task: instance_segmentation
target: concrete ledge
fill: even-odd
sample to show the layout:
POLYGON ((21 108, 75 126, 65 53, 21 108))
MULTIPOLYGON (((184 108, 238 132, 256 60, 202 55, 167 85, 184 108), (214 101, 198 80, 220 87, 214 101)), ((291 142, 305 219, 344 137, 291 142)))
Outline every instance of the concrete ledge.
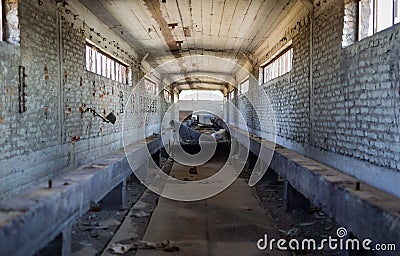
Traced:
MULTIPOLYGON (((353 177, 278 145, 274 148, 274 144, 266 141, 259 137, 251 135, 247 137, 246 133, 238 129, 231 128, 231 136, 236 139, 244 145, 243 141, 250 139, 250 151, 258 156, 262 146, 266 152, 273 150, 274 154, 270 167, 291 184, 293 188, 302 194, 314 204, 320 207, 331 217, 336 220, 338 224, 343 226, 360 239, 370 238, 374 243, 391 243, 396 244, 396 248, 400 250, 400 198, 394 196, 360 181, 353 177)), ((387 255, 387 252, 373 251, 378 255, 387 255)), ((259 155, 260 160, 265 159, 265 156, 259 155)))
POLYGON ((91 202, 98 202, 113 189, 121 183, 132 171, 126 158, 135 159, 135 164, 141 165, 147 160, 146 155, 147 149, 152 154, 158 151, 162 146, 161 138, 152 137, 132 144, 125 148, 126 154, 123 149, 109 154, 90 163, 68 172, 52 180, 52 188, 49 188, 47 183, 26 191, 9 199, 0 202, 0 255, 32 255, 51 241, 75 220, 89 209, 91 202))

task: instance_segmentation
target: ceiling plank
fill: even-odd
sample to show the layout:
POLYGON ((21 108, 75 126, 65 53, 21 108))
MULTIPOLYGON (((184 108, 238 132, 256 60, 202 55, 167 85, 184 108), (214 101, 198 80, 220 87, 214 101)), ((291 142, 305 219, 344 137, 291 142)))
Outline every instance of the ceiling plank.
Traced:
MULTIPOLYGON (((183 41, 181 55, 186 56, 201 54, 226 58, 239 63, 243 62, 243 53, 250 53, 255 51, 266 41, 274 27, 282 21, 286 13, 289 4, 293 5, 296 0, 177 0, 168 0, 165 4, 157 0, 146 0, 146 3, 152 6, 157 5, 157 15, 153 15, 144 1, 120 0, 80 0, 91 11, 108 26, 135 49, 139 56, 144 56, 146 52, 150 53, 147 60, 153 67, 175 58, 171 53, 169 45, 165 42, 164 31, 160 31, 160 25, 156 17, 160 16, 168 23, 177 22, 178 26, 171 30, 168 36, 169 40, 183 41), (188 27, 189 34, 184 32, 183 27, 188 27), (124 34, 119 33, 123 30, 124 34)), ((204 66, 198 60, 194 60, 186 65, 204 66)), ((310 0, 299 0, 305 4, 310 7, 310 0)), ((207 63, 208 66, 214 63, 207 63)))

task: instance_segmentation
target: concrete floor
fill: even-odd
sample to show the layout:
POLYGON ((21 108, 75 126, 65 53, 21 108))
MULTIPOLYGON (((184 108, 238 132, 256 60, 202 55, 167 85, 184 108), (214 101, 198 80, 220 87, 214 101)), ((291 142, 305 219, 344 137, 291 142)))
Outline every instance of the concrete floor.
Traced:
MULTIPOLYGON (((339 226, 316 207, 310 208, 309 212, 299 209, 286 213, 282 205, 283 182, 262 181, 255 187, 249 187, 245 178, 239 178, 224 191, 208 199, 194 202, 182 202, 163 198, 147 189, 141 197, 130 210, 119 228, 103 251, 101 255, 106 256, 116 255, 109 249, 124 245, 125 251, 124 256, 181 255, 277 255, 313 255, 330 256, 337 255, 338 251, 329 250, 308 252, 304 251, 279 251, 276 247, 276 242, 273 250, 259 251, 256 245, 258 240, 268 233, 268 240, 284 238, 296 238, 300 241, 306 238, 313 238, 318 241, 329 236, 334 237, 339 226), (157 245, 169 239, 180 250, 171 252, 160 249, 131 249, 127 251, 127 246, 139 244, 143 241, 157 245)), ((206 178, 214 174, 219 170, 226 159, 219 159, 198 167, 198 174, 192 176, 189 172, 190 167, 168 160, 168 167, 164 171, 170 175, 182 180, 197 180, 206 178)), ((240 175, 245 177, 249 175, 246 170, 240 175)), ((166 189, 179 189, 167 185, 166 189)), ((96 255, 83 253, 75 255, 96 255)))
MULTIPOLYGON (((289 253, 277 251, 269 252, 257 250, 256 242, 267 233, 269 237, 279 238, 279 234, 274 229, 272 224, 266 216, 265 211, 258 202, 253 189, 248 186, 244 179, 238 178, 229 188, 217 195, 208 199, 194 202, 179 202, 160 197, 158 204, 151 218, 143 239, 144 241, 159 242, 169 239, 180 249, 176 252, 166 252, 159 250, 140 250, 135 254, 140 256, 159 255, 249 255, 290 255, 289 253)), ((179 178, 196 178, 188 174, 189 168, 174 162, 170 175, 179 178)), ((213 173, 218 165, 213 161, 198 168, 199 175, 193 175, 203 178, 213 173)))

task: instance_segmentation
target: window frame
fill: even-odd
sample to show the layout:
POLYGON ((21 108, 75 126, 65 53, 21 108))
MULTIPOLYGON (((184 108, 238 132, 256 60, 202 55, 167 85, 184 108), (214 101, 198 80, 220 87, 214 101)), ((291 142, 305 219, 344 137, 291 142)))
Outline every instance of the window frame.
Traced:
POLYGON ((233 100, 234 98, 234 90, 230 90, 232 91, 228 92, 228 100, 233 100))
POLYGON ((391 25, 387 26, 388 27, 379 28, 379 17, 380 17, 378 9, 379 0, 371 0, 370 6, 370 17, 368 17, 368 20, 363 16, 362 7, 364 3, 364 0, 357 0, 357 10, 358 14, 357 17, 358 21, 357 32, 357 41, 364 39, 391 27, 392 27, 400 22, 400 13, 398 13, 400 5, 400 0, 391 0, 392 9, 390 13, 391 13, 391 25), (367 34, 362 35, 362 30, 363 24, 368 23, 366 22, 370 23, 369 26, 372 26, 372 31, 367 31, 367 34), (372 16, 372 21, 370 20, 372 16), (397 17, 397 22, 396 20, 397 17))
POLYGON ((129 78, 130 66, 109 54, 93 43, 87 40, 86 41, 85 48, 85 52, 86 70, 93 73, 118 82, 129 86, 129 78), (124 71, 124 74, 120 73, 124 71))
POLYGON ((248 76, 247 78, 243 80, 243 81, 239 83, 238 90, 238 95, 242 95, 248 92, 250 88, 250 81, 248 76), (246 90, 243 89, 243 85, 246 83, 247 85, 246 90))
POLYGON ((293 48, 291 44, 281 48, 277 55, 267 62, 266 64, 262 65, 262 84, 264 84, 268 82, 284 75, 288 73, 292 70, 293 66, 293 48), (267 72, 268 67, 273 69, 270 73, 270 77, 268 77, 267 72), (283 57, 287 54, 288 54, 289 60, 283 57))
POLYGON ((4 36, 3 38, 4 30, 3 32, 5 17, 3 10, 4 1, 2 0, 0 0, 0 13, 1 17, 0 22, 0 41, 4 41, 4 36))
POLYGON ((144 81, 144 88, 145 92, 152 94, 157 95, 158 92, 157 87, 157 83, 148 78, 145 78, 144 81), (151 85, 151 89, 148 89, 148 85, 151 85))
POLYGON ((165 102, 170 103, 171 103, 171 94, 169 90, 163 89, 163 97, 165 101, 165 102))

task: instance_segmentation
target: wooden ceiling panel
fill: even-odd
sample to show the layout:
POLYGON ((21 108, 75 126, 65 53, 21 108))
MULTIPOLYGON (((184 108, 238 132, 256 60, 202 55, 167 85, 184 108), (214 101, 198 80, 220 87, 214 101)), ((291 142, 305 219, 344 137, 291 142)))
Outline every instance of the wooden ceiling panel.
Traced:
MULTIPOLYGON (((167 0, 165 4, 158 0, 78 0, 115 32, 119 35, 124 31, 121 37, 135 49, 139 56, 144 56, 149 51, 149 55, 146 60, 154 68, 168 61, 181 56, 208 55, 226 58, 236 63, 245 63, 244 53, 254 53, 265 40, 266 36, 273 31, 272 25, 283 19, 285 15, 297 0, 167 0), (179 55, 170 51, 174 49, 178 49, 176 41, 183 41, 179 55), (168 27, 168 23, 178 23, 174 28, 168 27)), ((215 63, 201 63, 207 60, 202 60, 186 63, 186 69, 190 67, 204 68, 215 65, 215 63)), ((235 66, 225 67, 225 72, 231 72, 227 69, 235 66)), ((176 66, 178 70, 183 67, 176 66)))

